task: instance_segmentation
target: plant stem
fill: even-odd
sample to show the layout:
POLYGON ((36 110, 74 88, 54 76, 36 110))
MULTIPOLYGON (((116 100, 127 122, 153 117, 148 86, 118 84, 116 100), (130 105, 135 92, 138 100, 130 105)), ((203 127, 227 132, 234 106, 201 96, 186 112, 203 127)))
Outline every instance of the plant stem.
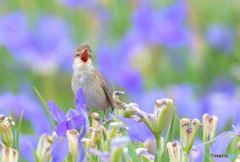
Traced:
POLYGON ((184 150, 182 151, 181 162, 189 162, 189 154, 185 151, 184 150))
POLYGON ((155 153, 154 162, 160 162, 161 156, 160 154, 161 150, 160 152, 161 144, 161 140, 159 139, 162 139, 158 136, 155 136, 156 142, 156 148, 155 153))

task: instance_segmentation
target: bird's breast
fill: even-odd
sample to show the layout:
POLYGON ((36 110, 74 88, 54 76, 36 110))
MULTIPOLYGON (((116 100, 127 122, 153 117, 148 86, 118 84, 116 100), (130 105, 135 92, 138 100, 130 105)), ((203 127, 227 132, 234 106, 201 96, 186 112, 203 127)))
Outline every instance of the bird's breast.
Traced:
POLYGON ((85 97, 87 101, 87 108, 92 109, 103 110, 107 108, 108 108, 109 104, 104 90, 101 85, 101 84, 98 80, 97 76, 93 74, 95 73, 93 72, 84 72, 80 73, 76 74, 78 75, 73 75, 72 82, 72 88, 76 96, 76 94, 79 88, 83 88, 83 92, 85 97))

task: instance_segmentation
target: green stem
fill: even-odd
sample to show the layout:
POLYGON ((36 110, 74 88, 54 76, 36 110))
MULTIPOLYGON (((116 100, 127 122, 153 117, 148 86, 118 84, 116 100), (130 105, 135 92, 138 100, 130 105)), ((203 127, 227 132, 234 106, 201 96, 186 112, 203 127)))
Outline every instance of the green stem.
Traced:
POLYGON ((187 154, 187 152, 183 150, 182 151, 181 162, 189 162, 189 154, 187 154))
POLYGON ((161 150, 160 152, 161 144, 161 137, 157 136, 155 136, 156 142, 156 148, 155 153, 154 162, 160 162, 161 156, 160 154, 161 150))

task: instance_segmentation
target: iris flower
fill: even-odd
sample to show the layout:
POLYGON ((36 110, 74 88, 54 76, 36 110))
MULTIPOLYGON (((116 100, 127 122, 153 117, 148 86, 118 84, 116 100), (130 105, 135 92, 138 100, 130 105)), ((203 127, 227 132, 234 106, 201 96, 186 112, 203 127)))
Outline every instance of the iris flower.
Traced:
POLYGON ((88 119, 86 111, 86 100, 84 95, 83 94, 83 90, 84 89, 80 88, 77 93, 76 98, 76 106, 77 110, 70 109, 65 116, 64 112, 52 101, 49 101, 48 104, 48 108, 49 106, 50 113, 54 120, 59 123, 56 127, 55 130, 58 136, 65 137, 66 137, 66 134, 67 130, 70 130, 74 128, 75 125, 75 129, 78 130, 83 124, 84 118, 88 119))
POLYGON ((86 100, 84 95, 83 94, 83 90, 84 89, 80 88, 77 93, 76 98, 76 109, 78 110, 74 110, 70 109, 65 116, 63 112, 53 101, 49 101, 48 104, 49 109, 53 119, 59 123, 57 127, 56 125, 55 132, 56 132, 58 136, 55 140, 53 144, 52 149, 53 161, 62 161, 66 158, 69 153, 69 149, 68 140, 66 136, 67 129, 68 130, 72 130, 73 128, 73 123, 77 131, 81 127, 82 127, 82 131, 79 136, 79 146, 80 154, 78 158, 82 160, 86 159, 84 150, 82 145, 80 141, 83 136, 84 136, 86 131, 89 127, 89 123, 87 114, 86 109, 86 100))
POLYGON ((230 142, 232 141, 234 137, 239 136, 240 136, 240 129, 239 122, 237 126, 237 127, 233 125, 232 128, 233 126, 234 131, 227 131, 222 133, 218 136, 215 139, 212 144, 211 148, 211 152, 212 154, 216 154, 220 155, 221 154, 225 154, 226 151, 230 142))

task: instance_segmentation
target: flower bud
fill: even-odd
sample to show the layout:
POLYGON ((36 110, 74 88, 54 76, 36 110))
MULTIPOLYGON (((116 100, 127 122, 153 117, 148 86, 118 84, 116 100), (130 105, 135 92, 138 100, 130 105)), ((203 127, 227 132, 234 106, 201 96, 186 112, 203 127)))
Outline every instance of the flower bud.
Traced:
POLYGON ((180 132, 181 142, 183 149, 187 154, 188 156, 190 151, 191 149, 193 144, 198 131, 200 125, 200 121, 197 119, 192 120, 192 121, 189 119, 183 118, 182 120, 181 118, 180 125, 180 132), (185 144, 184 146, 184 142, 185 140, 185 144))
POLYGON ((141 110, 140 110, 138 105, 135 103, 129 103, 125 110, 123 112, 121 116, 125 118, 129 118, 133 115, 141 115, 142 114, 141 110))
POLYGON ((96 142, 90 139, 86 138, 82 138, 81 141, 82 142, 86 142, 87 146, 87 148, 95 148, 96 146, 96 142))
POLYGON ((154 117, 156 121, 155 122, 156 126, 154 132, 155 130, 155 134, 161 135, 163 128, 165 120, 165 119, 167 112, 171 105, 173 101, 170 99, 160 99, 162 100, 157 100, 155 106, 154 113, 154 117))
POLYGON ((74 129, 72 130, 68 130, 66 134, 69 142, 68 145, 69 143, 69 150, 72 156, 76 159, 78 150, 78 141, 79 133, 74 129))
POLYGON ((1 161, 4 162, 17 162, 18 160, 18 154, 17 150, 10 148, 3 148, 2 151, 2 157, 1 161))
POLYGON ((113 98, 118 99, 120 98, 118 97, 126 92, 118 91, 114 91, 113 94, 113 98))
POLYGON ((203 140, 204 142, 211 141, 214 139, 216 128, 218 120, 219 119, 215 116, 210 116, 210 115, 206 113, 207 114, 204 114, 202 119, 203 125, 203 140))
POLYGON ((92 113, 91 118, 92 116, 92 128, 99 128, 100 124, 99 123, 99 114, 97 113, 92 113))
POLYGON ((180 147, 178 142, 176 141, 172 143, 170 142, 167 143, 167 152, 169 156, 171 162, 180 162, 180 147))
POLYGON ((120 131, 122 129, 127 131, 129 128, 123 125, 122 123, 118 122, 112 122, 109 126, 108 131, 108 135, 110 138, 114 138, 120 131))
POLYGON ((123 158, 122 160, 122 154, 123 148, 125 148, 129 142, 129 138, 125 137, 123 137, 116 139, 112 139, 111 144, 111 153, 110 158, 112 162, 122 162, 123 158))
POLYGON ((155 149, 154 146, 154 142, 155 141, 148 139, 144 142, 144 148, 147 148, 149 153, 152 154, 154 154, 155 149))
POLYGON ((2 141, 5 145, 7 147, 11 147, 12 144, 14 139, 13 134, 11 130, 11 125, 15 125, 15 123, 13 122, 11 117, 5 117, 4 115, 0 115, 0 133, 2 140, 2 141))
POLYGON ((38 144, 36 153, 39 160, 40 161, 45 161, 50 157, 52 150, 52 145, 54 141, 53 137, 46 135, 48 134, 43 134, 40 138, 38 144))

